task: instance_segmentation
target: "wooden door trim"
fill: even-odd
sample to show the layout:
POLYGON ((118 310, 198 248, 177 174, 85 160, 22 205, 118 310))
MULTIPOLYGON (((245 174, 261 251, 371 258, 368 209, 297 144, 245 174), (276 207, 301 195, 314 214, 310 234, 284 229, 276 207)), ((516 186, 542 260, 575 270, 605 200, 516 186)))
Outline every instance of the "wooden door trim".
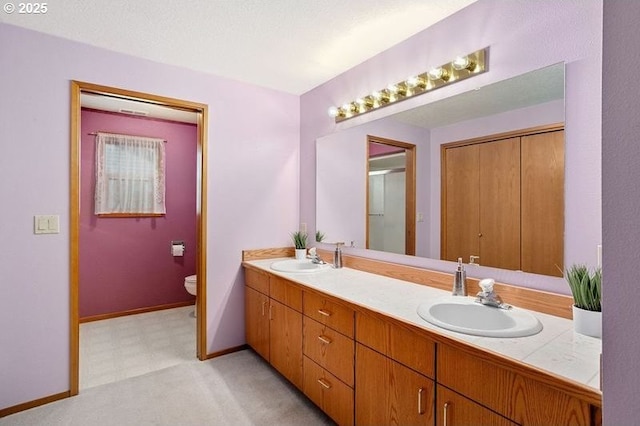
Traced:
POLYGON ((416 212, 416 145, 409 143, 367 134, 366 156, 367 160, 365 186, 366 184, 365 219, 365 247, 369 249, 369 165, 368 160, 370 155, 369 148, 370 143, 375 143, 392 146, 405 149, 405 187, 406 191, 405 198, 405 254, 410 255, 415 255, 416 247, 416 239, 415 232, 416 224, 415 220, 416 212))
POLYGON ((207 187, 207 140, 208 106, 204 104, 140 92, 72 80, 70 94, 71 99, 70 140, 70 286, 70 370, 69 384, 71 397, 79 393, 79 243, 80 225, 81 119, 81 93, 88 93, 116 97, 129 100, 140 101, 194 112, 198 114, 197 127, 197 170, 198 182, 196 207, 197 221, 196 229, 197 237, 196 273, 198 277, 196 290, 198 295, 196 306, 197 313, 196 352, 200 360, 207 360, 206 347, 207 330, 206 315, 206 257, 207 187))

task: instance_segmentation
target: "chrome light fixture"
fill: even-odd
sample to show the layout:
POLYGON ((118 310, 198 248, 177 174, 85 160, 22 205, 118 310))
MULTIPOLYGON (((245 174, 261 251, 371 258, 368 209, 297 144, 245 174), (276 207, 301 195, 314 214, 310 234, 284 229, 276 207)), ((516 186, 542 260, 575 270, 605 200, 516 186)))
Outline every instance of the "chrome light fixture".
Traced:
POLYGON ((330 116, 335 118, 336 123, 380 108, 436 89, 477 75, 486 72, 488 67, 487 55, 488 47, 463 56, 459 56, 447 64, 432 68, 428 71, 418 75, 412 76, 403 81, 394 84, 390 84, 384 89, 374 91, 370 94, 347 103, 341 107, 331 106, 328 111, 330 116))

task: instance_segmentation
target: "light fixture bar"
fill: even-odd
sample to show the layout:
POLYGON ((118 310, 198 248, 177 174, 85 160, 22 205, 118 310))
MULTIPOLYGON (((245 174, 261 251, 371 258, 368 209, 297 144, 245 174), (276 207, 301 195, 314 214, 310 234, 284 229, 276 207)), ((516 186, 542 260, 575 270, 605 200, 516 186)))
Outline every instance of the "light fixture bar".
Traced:
POLYGON ((460 56, 441 66, 432 68, 428 71, 400 82, 389 85, 385 88, 373 92, 356 100, 346 103, 340 107, 334 106, 330 107, 328 112, 330 116, 335 118, 336 123, 340 122, 406 99, 440 88, 485 72, 488 67, 487 54, 488 48, 484 48, 464 56, 460 56))

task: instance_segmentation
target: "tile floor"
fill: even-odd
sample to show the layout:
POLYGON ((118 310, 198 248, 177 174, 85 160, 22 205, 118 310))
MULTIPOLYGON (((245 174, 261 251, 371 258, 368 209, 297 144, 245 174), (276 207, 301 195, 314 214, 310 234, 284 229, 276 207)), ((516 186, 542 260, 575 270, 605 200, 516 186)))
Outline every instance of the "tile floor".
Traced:
POLYGON ((189 306, 84 323, 80 325, 80 390, 86 389, 159 370, 187 362, 197 362, 196 353, 196 321, 193 315, 194 307, 189 306))

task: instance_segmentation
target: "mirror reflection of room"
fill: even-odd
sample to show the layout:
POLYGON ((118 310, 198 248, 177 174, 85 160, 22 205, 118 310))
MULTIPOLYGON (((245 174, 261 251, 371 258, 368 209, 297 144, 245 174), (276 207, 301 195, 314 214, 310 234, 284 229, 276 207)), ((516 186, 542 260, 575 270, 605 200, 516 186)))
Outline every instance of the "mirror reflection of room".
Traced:
MULTIPOLYGON (((446 248, 447 233, 443 190, 442 147, 466 141, 488 141, 509 133, 519 139, 526 130, 564 126, 564 64, 560 63, 434 102, 424 99, 422 105, 382 119, 349 127, 317 139, 316 206, 317 227, 325 233, 328 241, 353 241, 356 247, 386 252, 408 254, 426 258, 452 260, 462 257, 464 262, 510 270, 520 270, 553 276, 560 276, 564 263, 564 240, 578 230, 564 229, 564 211, 568 208, 561 199, 555 203, 563 211, 553 226, 537 224, 520 230, 520 223, 514 224, 495 214, 491 216, 503 237, 516 225, 518 237, 524 231, 521 241, 502 242, 496 245, 492 255, 488 247, 483 250, 467 248, 455 253, 446 248), (416 147, 414 218, 405 222, 415 225, 415 251, 402 250, 398 242, 383 244, 378 237, 369 235, 370 224, 382 229, 382 216, 370 216, 371 205, 369 183, 360 178, 367 167, 367 135, 413 143, 416 147), (508 253, 515 253, 519 260, 505 262, 508 253), (534 254, 521 257, 523 252, 534 254)), ((464 198, 473 199, 481 190, 466 183, 458 188, 464 198)), ((524 221, 534 214, 542 218, 539 210, 518 207, 524 221)), ((503 211, 507 208, 503 200, 493 199, 492 212, 503 211)), ((470 227, 475 219, 463 216, 464 224, 455 224, 457 228, 470 227)), ((530 189, 545 192, 547 186, 534 184, 530 189)), ((389 229, 403 227, 402 220, 393 222, 389 229)), ((564 194, 564 181, 555 193, 564 194)), ((476 240, 481 232, 474 225, 476 240)), ((550 161, 544 157, 538 160, 544 163, 550 161)), ((467 205, 458 212, 469 211, 467 205)))

